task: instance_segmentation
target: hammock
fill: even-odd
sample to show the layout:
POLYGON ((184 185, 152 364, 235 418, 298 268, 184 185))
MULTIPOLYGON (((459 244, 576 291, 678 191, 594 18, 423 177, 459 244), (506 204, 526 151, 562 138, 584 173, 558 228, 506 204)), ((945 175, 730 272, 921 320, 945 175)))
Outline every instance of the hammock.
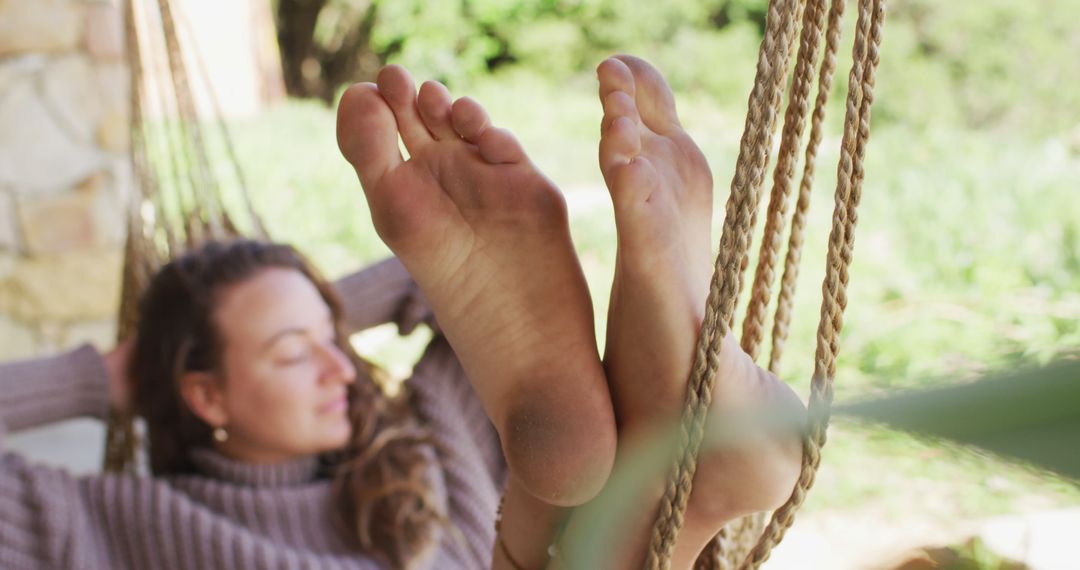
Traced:
MULTIPOLYGON (((650 570, 669 567, 675 538, 682 526, 715 382, 721 341, 733 329, 735 306, 742 292, 749 255, 792 52, 798 46, 762 240, 740 338, 741 347, 754 359, 758 359, 789 212, 798 153, 802 145, 811 86, 816 72, 818 86, 796 204, 787 240, 787 249, 771 331, 770 371, 777 374, 789 326, 818 147, 821 142, 825 109, 832 84, 845 0, 770 0, 755 80, 731 188, 712 283, 689 384, 676 461, 672 467, 653 532, 645 567, 650 570)), ((126 338, 133 331, 137 298, 153 273, 166 260, 201 240, 238 235, 233 215, 227 212, 197 113, 170 0, 157 0, 157 19, 144 12, 136 0, 124 0, 131 83, 131 154, 138 190, 130 202, 118 338, 126 338), (162 119, 159 125, 149 126, 142 111, 156 107, 162 119), (158 80, 154 86, 144 85, 148 66, 158 80)), ((762 513, 729 523, 702 553, 695 569, 759 568, 783 537, 814 480, 826 434, 854 237, 884 16, 885 0, 858 0, 858 10, 826 270, 809 407, 810 426, 803 443, 802 471, 790 499, 767 520, 762 513)), ((105 468, 111 471, 133 470, 136 443, 131 418, 113 416, 108 429, 105 468)), ((217 103, 214 110, 230 168, 241 189, 241 208, 255 236, 266 237, 266 231, 253 209, 217 103)))
MULTIPOLYGON (((117 331, 118 340, 129 338, 136 324, 138 299, 151 278, 164 262, 207 239, 221 239, 239 235, 234 215, 227 211, 221 193, 221 175, 231 173, 240 189, 241 205, 250 235, 268 237, 263 225, 253 208, 230 137, 197 50, 184 50, 171 0, 157 0, 156 6, 135 0, 123 0, 127 59, 130 71, 131 160, 136 188, 128 202, 126 243, 117 331), (199 118, 185 55, 194 55, 212 107, 211 114, 216 120, 217 133, 205 133, 199 118), (211 161, 209 135, 216 134, 227 158, 226 173, 211 161)), ((112 413, 107 428, 104 469, 108 471, 134 471, 138 443, 131 415, 112 413)))

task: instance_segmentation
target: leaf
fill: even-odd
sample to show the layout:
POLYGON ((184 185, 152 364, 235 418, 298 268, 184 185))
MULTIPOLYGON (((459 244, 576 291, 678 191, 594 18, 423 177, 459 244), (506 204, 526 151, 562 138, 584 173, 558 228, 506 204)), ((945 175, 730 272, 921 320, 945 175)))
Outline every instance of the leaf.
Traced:
POLYGON ((1065 361, 1039 369, 1020 370, 998 375, 969 384, 893 395, 879 399, 838 406, 834 410, 834 415, 855 417, 881 423, 892 428, 975 446, 1009 458, 1018 459, 1072 478, 1080 478, 1080 361, 1065 361))

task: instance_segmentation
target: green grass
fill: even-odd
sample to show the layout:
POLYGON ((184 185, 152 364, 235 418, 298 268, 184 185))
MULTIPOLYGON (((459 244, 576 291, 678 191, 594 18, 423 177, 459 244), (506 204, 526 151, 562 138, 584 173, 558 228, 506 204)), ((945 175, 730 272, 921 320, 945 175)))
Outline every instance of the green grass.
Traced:
MULTIPOLYGON (((871 137, 836 385, 837 401, 848 401, 896 389, 963 382, 984 371, 1080 352, 1080 203, 1074 193, 1080 175, 1080 156, 1062 141, 1029 139, 998 131, 973 132, 946 128, 930 131, 891 126, 876 130, 871 137)), ((1080 491, 1073 485, 991 458, 844 421, 833 428, 818 483, 806 510, 868 509, 956 520, 1080 503, 1080 491)), ((332 277, 388 254, 374 232, 355 176, 335 148, 333 111, 316 104, 291 102, 255 120, 234 124, 237 145, 257 204, 277 238, 298 244, 332 277)), ((614 257, 614 225, 595 162, 599 114, 592 77, 577 76, 557 86, 526 76, 496 77, 464 90, 487 105, 496 123, 516 131, 536 163, 570 195, 573 234, 592 291, 601 342, 614 257)), ((837 133, 829 132, 820 160, 794 320, 782 375, 800 394, 807 395, 835 176, 837 133)), ((705 150, 715 171, 718 232, 744 110, 719 110, 693 95, 679 98, 684 121, 705 150)), ((414 340, 403 349, 391 342, 373 351, 398 368, 423 344, 414 340)))

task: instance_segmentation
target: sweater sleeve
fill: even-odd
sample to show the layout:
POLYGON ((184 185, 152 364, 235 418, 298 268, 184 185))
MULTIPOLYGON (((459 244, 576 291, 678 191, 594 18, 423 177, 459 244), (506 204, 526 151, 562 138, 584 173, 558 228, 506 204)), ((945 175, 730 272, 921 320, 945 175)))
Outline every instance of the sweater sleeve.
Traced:
POLYGON ((490 568, 496 509, 508 475, 497 433, 450 345, 441 335, 436 335, 415 367, 409 383, 414 393, 417 410, 430 429, 444 474, 451 519, 454 527, 465 540, 465 545, 477 562, 473 567, 490 568))
POLYGON ((88 344, 56 356, 0 365, 0 440, 6 430, 11 432, 73 418, 87 416, 103 419, 107 416, 109 407, 109 393, 108 378, 104 363, 98 352, 88 344))
POLYGON ((419 289, 405 268, 397 258, 389 258, 337 280, 334 284, 342 302, 346 327, 351 333, 391 322, 396 323, 401 334, 409 334, 420 322, 434 326, 434 318, 430 308, 419 289))

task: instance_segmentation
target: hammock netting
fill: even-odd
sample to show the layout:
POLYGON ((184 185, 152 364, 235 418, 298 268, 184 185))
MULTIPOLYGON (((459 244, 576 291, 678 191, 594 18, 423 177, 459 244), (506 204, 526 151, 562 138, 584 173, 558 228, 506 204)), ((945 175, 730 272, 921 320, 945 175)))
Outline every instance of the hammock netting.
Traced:
MULTIPOLYGON (((769 329, 769 370, 778 374, 789 329, 818 149, 822 141, 824 117, 834 75, 846 0, 769 0, 764 36, 728 200, 704 321, 689 382, 676 455, 653 530, 645 566, 648 570, 669 568, 672 551, 686 511, 716 381, 721 342, 735 326, 735 307, 742 293, 782 104, 786 103, 761 242, 740 337, 741 348, 757 360, 769 329), (774 293, 778 263, 787 244, 779 286, 774 293), (802 169, 797 193, 794 184, 801 151, 802 169), (777 299, 770 327, 767 310, 774 295, 777 299), (817 94, 810 113, 810 95, 816 79, 817 94)), ((209 110, 196 109, 189 66, 193 55, 213 104, 213 96, 196 50, 187 50, 191 36, 169 0, 154 3, 124 0, 128 60, 131 71, 131 157, 137 188, 130 201, 118 337, 124 339, 134 332, 137 299, 160 264, 199 242, 238 235, 237 214, 243 215, 246 234, 266 238, 267 233, 251 205, 236 156, 216 102, 209 110), (231 176, 241 192, 229 211, 222 196, 222 176, 231 176), (211 153, 206 124, 212 124, 223 152, 211 153), (215 158, 226 156, 224 168, 215 158)), ((768 517, 764 512, 731 522, 711 541, 694 566, 701 570, 759 567, 783 537, 813 483, 825 443, 854 238, 885 10, 885 0, 857 0, 858 4, 824 280, 809 403, 809 425, 804 437, 801 473, 788 501, 768 517)), ((108 429, 105 468, 111 471, 133 470, 138 443, 131 418, 114 414, 108 429)))
MULTIPOLYGON (((191 44, 186 26, 170 0, 159 0, 155 3, 123 0, 127 63, 130 70, 131 161, 136 186, 127 204, 127 231, 117 330, 118 340, 129 338, 135 331, 138 301, 149 280, 163 263, 202 241, 238 236, 237 209, 243 216, 247 233, 260 238, 268 235, 253 207, 230 138, 197 50, 187 49, 191 44), (211 105, 209 109, 197 109, 189 67, 193 59, 211 105), (222 195, 222 180, 230 177, 239 191, 240 205, 227 212, 222 195), (205 132, 207 122, 200 117, 210 117, 213 132, 205 132), (222 148, 212 153, 214 141, 222 148)), ((135 471, 138 444, 132 416, 120 413, 110 414, 103 467, 108 471, 135 471)))

